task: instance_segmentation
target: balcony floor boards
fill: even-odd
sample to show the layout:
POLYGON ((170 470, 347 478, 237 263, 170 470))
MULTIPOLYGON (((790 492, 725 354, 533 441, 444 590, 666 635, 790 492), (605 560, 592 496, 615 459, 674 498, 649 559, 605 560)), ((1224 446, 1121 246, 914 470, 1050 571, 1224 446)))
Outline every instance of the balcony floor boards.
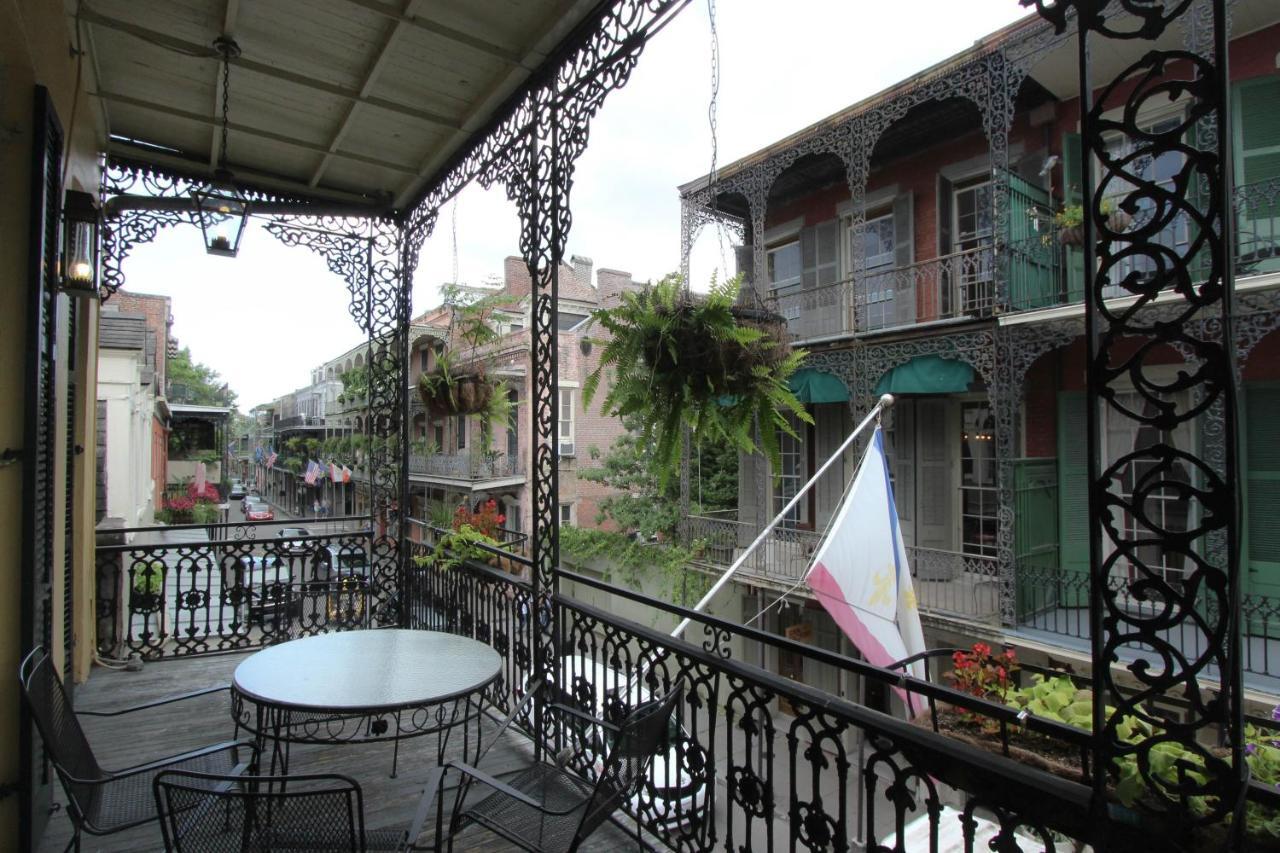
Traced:
MULTIPOLYGON (((430 768, 435 764, 436 740, 430 736, 401 742, 398 778, 390 778, 392 745, 292 746, 290 768, 293 773, 341 773, 354 777, 363 787, 366 829, 392 829, 408 827, 430 768)), ((100 764, 107 769, 119 769, 234 738, 226 692, 115 718, 83 717, 82 722, 100 764)), ((230 682, 234 669, 246 654, 231 654, 148 663, 142 672, 134 673, 95 667, 89 680, 75 690, 74 703, 80 710, 118 708, 230 682)), ((153 823, 124 833, 103 837, 84 835, 81 842, 83 851, 149 851, 163 848, 158 824, 153 823)), ((514 770, 532 754, 525 739, 513 733, 488 753, 483 769, 500 774, 514 770)), ((38 849, 41 853, 62 852, 71 837, 71 824, 65 813, 65 796, 55 782, 54 799, 62 807, 52 814, 38 849)), ((607 823, 583 847, 584 852, 636 849, 635 837, 607 823)), ((459 851, 507 851, 511 846, 487 831, 470 827, 454 841, 459 851)), ((455 735, 449 743, 448 757, 461 758, 461 739, 455 735)), ((431 838, 430 827, 423 836, 424 843, 431 838)))

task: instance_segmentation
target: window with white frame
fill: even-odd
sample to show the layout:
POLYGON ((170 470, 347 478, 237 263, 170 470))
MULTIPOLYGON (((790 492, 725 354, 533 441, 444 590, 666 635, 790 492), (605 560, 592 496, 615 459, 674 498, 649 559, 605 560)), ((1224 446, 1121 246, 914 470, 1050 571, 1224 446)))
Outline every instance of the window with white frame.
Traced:
POLYGON ((467 443, 467 417, 464 415, 458 415, 456 419, 456 429, 457 449, 462 450, 466 449, 467 443))
POLYGON ((770 289, 777 290, 800 285, 802 270, 802 260, 800 242, 795 240, 787 243, 768 248, 766 252, 766 262, 770 289))
MULTIPOLYGON (((1139 156, 1127 161, 1135 147, 1132 137, 1114 135, 1106 140, 1108 156, 1125 164, 1125 170, 1141 180, 1148 181, 1173 194, 1181 193, 1176 178, 1185 166, 1184 154, 1174 150, 1162 151, 1156 156, 1139 156)), ((1140 282, 1157 273, 1156 261, 1148 253, 1133 253, 1120 258, 1108 272, 1109 284, 1104 290, 1105 296, 1119 296, 1129 292, 1120 284, 1131 276, 1140 282)), ((1180 213, 1171 217, 1149 241, 1166 247, 1177 255, 1185 256, 1189 240, 1188 217, 1180 213)), ((1164 215, 1158 202, 1145 193, 1136 195, 1137 210, 1132 227, 1143 227, 1155 217, 1164 215)), ((1122 179, 1106 181, 1104 203, 1118 211, 1120 202, 1134 192, 1136 185, 1122 179)), ((1183 123, 1180 113, 1152 120, 1140 126, 1141 130, 1154 136, 1171 132, 1183 123)), ((1122 251, 1125 241, 1115 241, 1112 245, 1113 254, 1122 251)))
POLYGON ((989 177, 983 177, 957 187, 954 193, 954 221, 955 225, 954 254, 949 267, 949 275, 953 290, 949 295, 952 300, 951 305, 944 307, 951 313, 968 313, 988 308, 994 303, 994 279, 990 248, 994 231, 992 218, 993 192, 989 177))
MULTIPOLYGON (((892 324, 894 317, 894 272, 896 246, 894 218, 890 210, 877 215, 873 215, 865 222, 863 236, 865 275, 860 290, 865 301, 863 307, 863 320, 867 329, 880 329, 892 324)), ((854 242, 857 237, 851 218, 846 224, 847 243, 851 268, 852 258, 856 256, 854 242)))
POLYGON ((996 556, 998 516, 997 463, 994 446, 994 419, 991 405, 986 402, 967 402, 962 404, 961 463, 961 540, 963 553, 992 557, 996 556))
MULTIPOLYGON (((1110 490, 1131 501, 1136 492, 1142 492, 1138 513, 1117 511, 1125 542, 1145 541, 1133 550, 1148 569, 1158 572, 1169 582, 1178 583, 1185 570, 1185 555, 1163 546, 1163 531, 1185 531, 1195 522, 1190 513, 1191 505, 1179 484, 1190 485, 1192 472, 1184 462, 1175 459, 1166 465, 1153 457, 1131 460, 1116 473, 1110 490)), ((1117 409, 1141 414, 1143 419, 1153 419, 1157 413, 1156 402, 1135 391, 1117 393, 1113 405, 1102 406, 1106 465, 1111 468, 1124 455, 1163 444, 1185 452, 1192 451, 1193 438, 1190 422, 1185 422, 1170 432, 1132 418, 1117 409)), ((1127 574, 1132 579, 1140 571, 1122 559, 1117 561, 1113 571, 1127 574)), ((1172 399, 1181 411, 1186 411, 1187 393, 1180 392, 1160 399, 1172 399)))
POLYGON ((558 436, 559 442, 559 455, 564 456, 573 456, 575 452, 574 429, 574 389, 560 389, 559 394, 558 436))
POLYGON ((562 502, 559 504, 560 518, 560 524, 572 526, 574 523, 574 502, 562 502))

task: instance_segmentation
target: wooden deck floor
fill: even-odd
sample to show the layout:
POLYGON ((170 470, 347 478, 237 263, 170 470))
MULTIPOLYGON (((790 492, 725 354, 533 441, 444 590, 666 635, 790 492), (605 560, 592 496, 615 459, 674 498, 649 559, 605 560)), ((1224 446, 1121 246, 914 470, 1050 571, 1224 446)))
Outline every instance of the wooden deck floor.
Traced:
MULTIPOLYGON (((292 773, 340 772, 355 777, 363 787, 367 829, 397 829, 407 827, 424 787, 426 775, 436 760, 436 740, 429 736, 401 743, 398 778, 389 778, 393 748, 389 745, 293 746, 289 765, 292 773)), ((228 696, 225 692, 119 718, 81 718, 100 765, 109 769, 118 769, 233 738, 228 696)), ((128 706, 176 694, 229 683, 234 669, 246 655, 235 654, 150 663, 143 671, 134 673, 96 668, 88 682, 75 692, 75 705, 81 709, 106 709, 128 706)), ((146 851, 163 849, 158 824, 107 837, 83 836, 83 851, 146 851)), ((532 754, 525 739, 513 733, 487 753, 484 770, 500 774, 514 770, 532 754)), ((638 849, 634 835, 606 823, 582 849, 596 852, 638 849)), ((63 810, 53 813, 39 848, 40 853, 58 853, 72 837, 71 824, 63 810)), ((454 841, 459 851, 506 851, 510 845, 479 828, 470 828, 454 841)), ((461 753, 460 737, 450 739, 449 756, 461 753)), ((61 788, 56 789, 56 802, 66 803, 61 788)), ((430 844, 430 828, 420 841, 430 844)))

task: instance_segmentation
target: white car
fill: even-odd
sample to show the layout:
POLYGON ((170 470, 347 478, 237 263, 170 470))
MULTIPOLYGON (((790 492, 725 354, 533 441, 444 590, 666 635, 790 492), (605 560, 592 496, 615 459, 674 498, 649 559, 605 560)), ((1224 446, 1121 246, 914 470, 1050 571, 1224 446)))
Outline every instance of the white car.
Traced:
MULTIPOLYGON (((704 820, 707 800, 708 777, 695 778, 686 767, 709 768, 705 751, 680 723, 678 712, 672 716, 668 735, 669 747, 665 754, 656 755, 650 768, 648 782, 630 802, 631 809, 652 817, 660 823, 670 826, 695 824, 704 820)), ((627 710, 653 698, 640 683, 630 684, 621 672, 578 655, 565 657, 562 662, 560 687, 568 694, 563 702, 601 719, 610 719, 609 707, 628 695, 631 701, 623 701, 627 710), (587 708, 584 699, 590 694, 593 707, 587 708)), ((607 738, 596 738, 602 754, 594 756, 595 771, 602 769, 608 742, 607 738)))

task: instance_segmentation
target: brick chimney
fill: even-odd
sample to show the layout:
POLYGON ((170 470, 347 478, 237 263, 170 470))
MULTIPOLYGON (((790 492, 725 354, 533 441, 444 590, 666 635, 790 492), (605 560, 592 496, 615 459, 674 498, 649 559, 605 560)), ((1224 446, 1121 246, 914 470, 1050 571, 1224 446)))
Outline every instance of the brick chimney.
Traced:
POLYGON ((593 287, 594 283, 592 278, 593 262, 591 258, 578 255, 572 255, 571 260, 576 281, 580 286, 587 287, 593 287))

